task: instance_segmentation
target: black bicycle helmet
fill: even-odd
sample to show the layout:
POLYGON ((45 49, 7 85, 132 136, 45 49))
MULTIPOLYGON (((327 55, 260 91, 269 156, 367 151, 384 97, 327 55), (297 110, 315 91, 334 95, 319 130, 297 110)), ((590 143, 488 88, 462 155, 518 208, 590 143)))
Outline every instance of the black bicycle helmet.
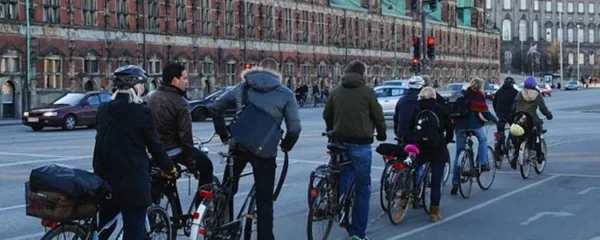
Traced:
POLYGON ((127 89, 132 87, 139 83, 147 84, 148 80, 148 77, 145 70, 138 66, 134 65, 126 65, 128 66, 118 67, 113 74, 114 78, 113 82, 114 86, 118 89, 127 89))
POLYGON ((515 84, 515 80, 511 77, 507 77, 506 79, 505 77, 504 84, 515 84))

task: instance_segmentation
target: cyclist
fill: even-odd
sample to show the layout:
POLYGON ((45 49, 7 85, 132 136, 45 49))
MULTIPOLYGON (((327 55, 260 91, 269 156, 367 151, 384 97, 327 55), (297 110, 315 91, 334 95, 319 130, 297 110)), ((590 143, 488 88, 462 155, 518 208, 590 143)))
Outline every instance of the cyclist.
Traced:
POLYGON ((212 183, 213 175, 213 165, 209 158, 197 148, 193 144, 192 125, 188 102, 184 97, 188 78, 188 74, 184 67, 177 63, 171 63, 166 65, 163 70, 162 77, 159 87, 147 97, 147 105, 152 110, 159 135, 166 149, 174 155, 176 155, 173 160, 186 166, 188 170, 193 171, 199 182, 199 187, 212 183))
MULTIPOLYGON (((537 83, 535 77, 528 77, 524 82, 524 89, 518 94, 512 107, 512 110, 514 113, 519 112, 525 112, 529 114, 532 118, 533 124, 539 129, 538 134, 541 133, 542 127, 542 122, 537 113, 537 109, 550 120, 554 117, 545 104, 544 99, 537 88, 537 83)), ((540 163, 546 160, 541 148, 540 142, 534 147, 536 148, 537 158, 540 163)), ((510 163, 512 168, 516 170, 516 158, 518 155, 518 148, 515 148, 515 153, 510 163)))
POLYGON ((481 171, 483 172, 490 171, 487 153, 487 138, 486 133, 483 128, 483 126, 487 121, 498 122, 497 118, 491 113, 489 111, 483 90, 484 81, 479 78, 473 78, 470 82, 469 87, 464 92, 465 97, 469 112, 466 117, 457 120, 455 125, 456 145, 456 150, 453 175, 453 185, 451 191, 451 195, 456 195, 458 191, 459 170, 458 165, 458 158, 460 153, 465 147, 466 138, 462 133, 463 131, 470 130, 474 131, 479 143, 478 153, 481 171))
MULTIPOLYGON (((234 192, 237 192, 239 177, 248 162, 252 165, 256 189, 257 217, 257 239, 273 240, 273 194, 275 177, 276 161, 275 157, 269 158, 263 158, 256 156, 231 140, 230 134, 227 130, 223 115, 228 106, 234 105, 241 111, 245 88, 248 94, 244 99, 271 115, 278 124, 285 120, 286 128, 286 135, 280 144, 282 151, 286 152, 291 150, 299 138, 301 127, 299 115, 299 108, 293 92, 281 84, 281 75, 277 72, 278 64, 272 59, 266 59, 259 62, 259 67, 244 71, 241 75, 243 81, 234 88, 217 99, 209 108, 216 131, 223 143, 229 143, 234 159, 234 192)), ((229 209, 233 209, 233 197, 229 205, 229 209)), ((234 212, 229 212, 232 220, 234 212)), ((230 175, 226 169, 225 176, 230 175)), ((265 133, 271 129, 264 129, 265 133)))
MULTIPOLYGON (((93 157, 93 166, 94 172, 105 180, 112 187, 112 199, 101 202, 99 216, 99 226, 105 225, 121 211, 123 219, 124 239, 144 239, 146 230, 145 228, 146 208, 151 205, 150 176, 150 160, 146 152, 146 148, 151 153, 153 161, 164 171, 174 175, 176 170, 167 155, 157 133, 150 109, 144 106, 141 97, 145 90, 144 84, 148 82, 145 70, 137 66, 130 65, 116 69, 114 76, 115 91, 110 102, 103 103, 99 106, 96 116, 96 126, 97 131, 93 157)), ((116 227, 115 223, 110 229, 100 236, 100 239, 106 239, 116 227)))
POLYGON ((512 77, 507 77, 504 81, 504 83, 500 89, 496 91, 493 100, 493 108, 499 120, 497 126, 497 132, 500 136, 495 147, 495 151, 496 157, 500 157, 501 153, 501 148, 504 144, 505 138, 504 134, 505 128, 506 123, 512 123, 512 113, 511 109, 514 103, 516 97, 519 91, 514 87, 515 81, 512 77))
POLYGON ((364 75, 366 68, 365 64, 356 60, 350 63, 346 69, 340 86, 335 88, 330 94, 323 112, 323 118, 326 124, 326 129, 335 131, 335 139, 348 148, 344 158, 353 160, 352 166, 344 168, 341 174, 340 192, 345 192, 352 174, 354 175, 355 191, 354 207, 352 209, 352 221, 346 230, 353 240, 361 240, 366 239, 366 229, 368 222, 370 195, 372 154, 371 145, 373 141, 373 128, 377 130, 377 141, 386 141, 386 125, 382 109, 378 101, 374 90, 366 85, 364 75))

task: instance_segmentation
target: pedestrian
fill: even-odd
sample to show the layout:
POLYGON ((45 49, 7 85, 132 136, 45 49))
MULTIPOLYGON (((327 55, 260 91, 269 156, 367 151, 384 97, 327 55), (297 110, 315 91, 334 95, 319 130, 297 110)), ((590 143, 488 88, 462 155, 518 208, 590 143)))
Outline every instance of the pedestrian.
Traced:
POLYGON ((352 175, 354 178, 354 206, 352 210, 352 219, 346 229, 353 240, 366 240, 366 230, 368 222, 371 191, 371 177, 372 155, 371 145, 373 141, 373 129, 376 129, 378 141, 386 141, 386 124, 381 105, 378 103, 375 91, 366 85, 365 75, 366 65, 356 59, 348 65, 342 78, 341 85, 332 90, 323 111, 323 117, 327 130, 333 130, 335 134, 335 139, 348 148, 343 157, 352 161, 352 165, 346 165, 342 171, 340 192, 345 192, 352 175))
POLYGON ((479 78, 472 78, 467 89, 463 93, 466 105, 468 107, 468 111, 467 115, 460 119, 456 119, 455 127, 456 143, 456 150, 453 175, 453 185, 451 191, 451 195, 456 195, 458 190, 459 173, 458 158, 461 151, 465 149, 466 139, 462 132, 470 130, 475 132, 475 136, 478 140, 479 146, 477 151, 479 158, 480 167, 482 172, 490 171, 488 159, 487 142, 486 132, 483 128, 484 124, 489 121, 496 123, 498 122, 497 118, 491 113, 490 114, 483 90, 483 81, 479 78))
MULTIPOLYGON (((151 161, 146 153, 147 149, 152 156, 152 162, 160 167, 165 175, 172 178, 176 171, 171 161, 167 156, 162 143, 159 139, 151 110, 143 105, 142 94, 146 91, 144 86, 147 82, 146 72, 138 66, 129 65, 115 69, 113 82, 116 90, 109 102, 102 103, 98 108, 96 116, 96 138, 93 157, 93 171, 111 186, 112 199, 100 203, 99 220, 99 226, 104 226, 120 212, 123 219, 123 239, 144 239, 146 234, 145 222, 146 218, 146 208, 151 205, 150 168, 151 161)), ((108 239, 117 224, 113 224, 109 230, 102 233, 99 239, 108 239)))
MULTIPOLYGON (((276 151, 275 156, 263 157, 253 154, 252 150, 242 145, 246 142, 240 138, 236 139, 236 133, 232 130, 228 131, 223 115, 230 105, 235 105, 238 111, 243 113, 245 106, 251 106, 269 114, 272 119, 267 120, 278 126, 285 121, 287 131, 280 145, 282 151, 287 152, 291 150, 299 138, 301 130, 301 125, 299 115, 299 108, 293 92, 280 83, 282 78, 278 70, 278 63, 271 58, 260 61, 259 66, 245 71, 241 75, 242 81, 233 89, 225 93, 209 106, 209 110, 213 119, 215 130, 223 143, 230 143, 230 150, 234 158, 234 194, 238 188, 238 179, 248 162, 252 165, 253 172, 256 189, 257 220, 257 239, 266 240, 275 240, 273 233, 273 194, 275 178, 276 160, 276 151)), ((233 121, 239 126, 241 125, 247 129, 254 129, 251 138, 259 142, 272 142, 270 141, 262 141, 270 135, 273 126, 265 121, 257 123, 256 121, 244 122, 240 119, 233 121), (265 136, 256 133, 264 133, 265 136)), ((225 168, 225 176, 229 176, 229 168, 225 168)), ((233 195, 229 207, 233 210, 233 195)), ((263 149, 270 149, 274 146, 264 146, 263 149)), ((229 211, 230 217, 233 218, 233 212, 229 211)))

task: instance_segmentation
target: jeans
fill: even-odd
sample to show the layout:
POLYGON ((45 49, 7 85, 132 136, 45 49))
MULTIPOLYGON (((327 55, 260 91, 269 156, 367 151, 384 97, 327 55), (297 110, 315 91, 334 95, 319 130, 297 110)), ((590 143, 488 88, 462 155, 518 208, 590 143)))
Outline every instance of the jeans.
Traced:
MULTIPOLYGON (((233 171, 234 180, 233 189, 234 195, 238 190, 239 177, 248 162, 252 165, 254 180, 256 189, 255 198, 256 196, 257 218, 257 239, 266 240, 274 240, 275 238, 273 232, 273 198, 275 181, 276 159, 272 158, 265 159, 257 157, 250 153, 241 151, 233 151, 234 161, 233 171)), ((233 209, 233 197, 230 197, 229 208, 230 219, 234 219, 233 209)), ((229 166, 226 166, 225 173, 225 177, 229 178, 229 166)))
MULTIPOLYGON (((118 206, 109 200, 104 202, 100 205, 99 218, 99 226, 104 226, 114 218, 120 211, 123 219, 123 239, 140 240, 145 239, 146 235, 146 228, 145 224, 147 212, 146 214, 147 206, 118 206)), ((114 230, 117 224, 115 223, 110 228, 100 234, 99 239, 102 240, 107 240, 114 230)))
POLYGON ((443 177, 445 165, 445 163, 431 163, 430 165, 431 177, 431 196, 430 194, 431 201, 431 205, 434 206, 440 206, 442 186, 443 177))
MULTIPOLYGON (((459 178, 459 155, 461 151, 465 149, 466 143, 466 137, 461 133, 468 129, 458 129, 455 131, 456 137, 456 152, 454 164, 453 175, 453 184, 458 184, 459 178)), ((475 132, 475 136, 478 140, 479 144, 477 151, 477 156, 479 157, 479 161, 480 165, 488 165, 487 137, 485 131, 483 127, 482 127, 478 129, 473 129, 475 132)))
POLYGON ((344 143, 348 150, 343 155, 343 159, 353 161, 353 163, 345 166, 341 171, 340 192, 344 193, 349 186, 350 181, 354 178, 354 206, 352 209, 352 221, 347 229, 349 236, 357 236, 361 238, 365 238, 368 221, 371 190, 371 177, 372 155, 371 144, 354 144, 344 143))

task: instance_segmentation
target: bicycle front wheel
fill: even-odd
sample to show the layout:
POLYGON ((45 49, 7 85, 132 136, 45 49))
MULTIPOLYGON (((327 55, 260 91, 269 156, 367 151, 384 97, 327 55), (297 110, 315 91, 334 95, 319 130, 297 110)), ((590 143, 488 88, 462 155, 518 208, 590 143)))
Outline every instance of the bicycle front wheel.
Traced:
MULTIPOLYGON (((480 188, 480 189, 485 190, 484 191, 489 189, 492 185, 495 179, 496 170, 497 169, 493 167, 489 167, 490 171, 484 172, 480 170, 476 180, 480 188)), ((493 158, 494 150, 489 145, 487 148, 488 153, 488 157, 487 161, 488 163, 493 160, 493 158)))
POLYGON ((408 178, 408 168, 397 173, 391 188, 388 200, 388 217, 391 223, 395 225, 401 224, 411 206, 412 202, 412 198, 410 198, 410 194, 407 190, 413 184, 411 179, 408 178))
POLYGON ((544 161, 541 163, 536 163, 534 169, 537 174, 542 174, 542 173, 545 168, 548 157, 547 151, 547 147, 546 143, 544 139, 541 139, 541 150, 545 157, 544 161))
POLYGON ((447 184, 447 182, 449 179, 451 172, 451 166, 452 166, 450 161, 452 161, 449 158, 448 160, 445 164, 444 169, 442 186, 447 184))
POLYGON ((390 189, 393 182, 391 182, 393 172, 392 163, 387 163, 382 173, 382 175, 380 181, 380 194, 379 192, 380 199, 380 203, 381 207, 384 212, 388 212, 388 196, 390 193, 390 189))
POLYGON ((329 186, 324 178, 318 178, 316 185, 316 192, 315 196, 310 203, 308 215, 307 228, 307 240, 324 240, 328 239, 332 229, 333 223, 333 219, 330 215, 330 209, 331 203, 328 196, 332 194, 331 189, 327 186, 329 186), (324 221, 324 225, 322 231, 318 231, 319 226, 314 226, 324 221))
POLYGON ((461 196, 466 199, 470 196, 472 189, 473 183, 472 174, 474 169, 473 164, 473 157, 467 150, 462 150, 459 155, 460 162, 459 169, 459 182, 458 186, 461 196))
POLYGON ((257 217, 256 212, 256 199, 254 195, 252 196, 248 206, 248 211, 245 217, 245 223, 243 231, 244 231, 244 240, 252 240, 252 236, 253 228, 255 221, 257 217))
POLYGON ((427 170, 425 177, 424 176, 423 181, 421 184, 421 194, 420 196, 422 205, 424 210, 426 214, 430 214, 431 194, 431 184, 432 174, 430 169, 428 166, 427 170))
POLYGON ((521 144, 519 153, 518 162, 520 170, 521 176, 523 179, 527 179, 530 177, 531 173, 531 162, 530 164, 531 152, 532 152, 529 147, 528 141, 523 141, 521 144))
POLYGON ((161 239, 174 240, 177 238, 173 238, 172 229, 170 218, 167 211, 163 208, 155 205, 156 206, 150 206, 147 210, 147 233, 150 239, 161 239))
POLYGON ((40 240, 52 240, 54 239, 59 240, 65 239, 82 240, 86 239, 86 232, 80 225, 73 223, 65 223, 67 224, 62 224, 55 228, 47 232, 40 240))

